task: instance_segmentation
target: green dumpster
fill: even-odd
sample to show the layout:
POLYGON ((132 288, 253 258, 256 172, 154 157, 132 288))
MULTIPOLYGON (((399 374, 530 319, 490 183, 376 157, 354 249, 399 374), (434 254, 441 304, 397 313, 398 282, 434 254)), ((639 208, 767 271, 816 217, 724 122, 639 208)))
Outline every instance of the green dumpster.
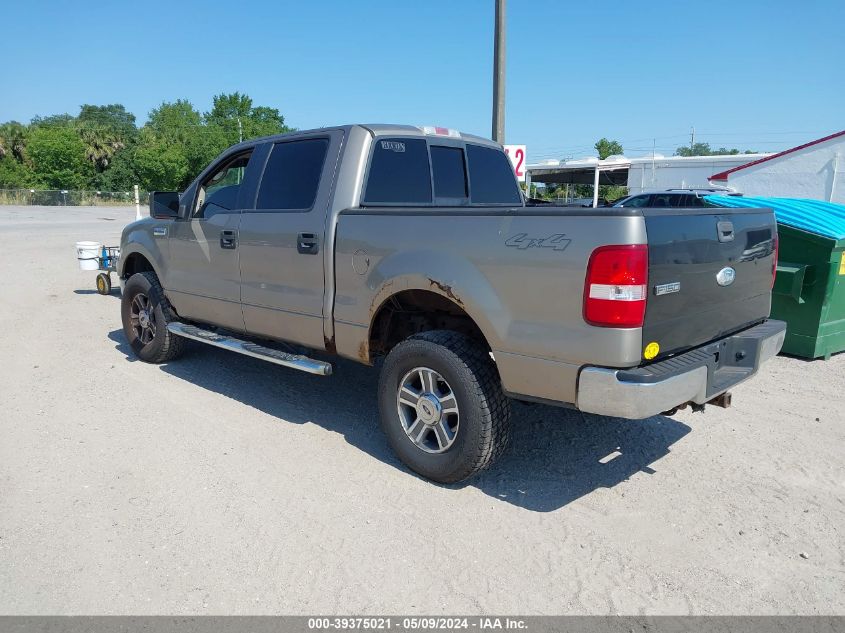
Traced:
POLYGON ((806 358, 829 358, 832 354, 845 350, 845 206, 812 200, 773 198, 709 196, 705 199, 709 205, 727 207, 765 207, 774 209, 778 222, 779 246, 777 271, 773 291, 771 317, 787 322, 787 332, 782 352, 806 358))

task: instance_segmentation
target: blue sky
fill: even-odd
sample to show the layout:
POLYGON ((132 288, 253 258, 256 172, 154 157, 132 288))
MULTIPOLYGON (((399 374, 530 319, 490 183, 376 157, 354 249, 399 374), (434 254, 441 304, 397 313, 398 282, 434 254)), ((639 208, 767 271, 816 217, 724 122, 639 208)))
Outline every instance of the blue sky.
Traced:
MULTIPOLYGON (((491 113, 493 0, 339 0, 223 2, 205 1, 20 2, 5 0, 0 53, 0 121, 66 112, 76 114, 81 103, 122 103, 143 122, 149 110, 163 101, 187 98, 202 111, 210 109, 212 94, 239 90, 252 96, 256 104, 279 108, 291 126, 305 128, 351 122, 386 122, 445 125, 489 137, 491 113)), ((689 140, 690 127, 695 125, 697 138, 712 145, 775 151, 845 128, 845 2, 834 0, 630 1, 508 0, 506 141, 528 144, 529 161, 594 154, 591 145, 602 135, 620 140, 629 156, 650 152, 654 138, 659 152, 668 153, 689 140)))

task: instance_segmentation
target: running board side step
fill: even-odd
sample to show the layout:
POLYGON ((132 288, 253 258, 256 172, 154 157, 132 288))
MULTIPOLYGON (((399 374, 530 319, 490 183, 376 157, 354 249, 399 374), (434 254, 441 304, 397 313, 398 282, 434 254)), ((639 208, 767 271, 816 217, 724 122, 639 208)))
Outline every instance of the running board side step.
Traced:
POLYGON ((300 355, 291 354, 263 346, 253 342, 245 341, 229 336, 225 336, 217 333, 180 322, 172 322, 167 325, 167 329, 173 334, 269 362, 278 365, 318 375, 326 376, 332 374, 332 364, 300 355))

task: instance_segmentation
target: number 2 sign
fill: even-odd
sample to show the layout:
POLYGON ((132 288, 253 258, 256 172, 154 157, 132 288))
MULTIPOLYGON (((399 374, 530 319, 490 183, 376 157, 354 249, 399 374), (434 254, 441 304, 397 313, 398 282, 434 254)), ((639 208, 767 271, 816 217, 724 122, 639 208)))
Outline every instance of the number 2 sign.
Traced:
POLYGON ((519 182, 525 182, 526 175, 525 171, 526 163, 526 145, 504 145, 504 150, 510 159, 519 182))

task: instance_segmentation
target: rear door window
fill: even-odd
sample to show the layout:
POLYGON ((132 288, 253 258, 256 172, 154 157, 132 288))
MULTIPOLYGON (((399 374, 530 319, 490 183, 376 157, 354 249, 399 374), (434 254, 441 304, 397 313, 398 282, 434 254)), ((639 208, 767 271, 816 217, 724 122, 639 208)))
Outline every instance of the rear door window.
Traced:
POLYGON ((628 207, 639 208, 649 206, 655 206, 653 205, 649 205, 650 198, 653 196, 647 195, 642 195, 640 196, 635 196, 624 202, 624 207, 628 207))
POLYGON ((268 159, 259 188, 256 210, 306 211, 312 208, 316 198, 328 146, 328 138, 318 138, 284 142, 275 144, 268 159))
POLYGON ((500 150, 467 143, 466 147, 468 163, 472 204, 519 204, 522 200, 515 178, 512 166, 507 156, 500 150))
POLYGON ((666 194, 653 194, 650 206, 658 208, 669 208, 682 206, 681 202, 685 196, 668 193, 666 194))
POLYGON ((399 138, 376 139, 371 162, 363 203, 386 204, 428 204, 432 203, 431 177, 427 144, 424 139, 399 138))
POLYGON ((467 182, 463 149, 456 147, 430 146, 435 198, 466 199, 467 195, 467 182))

